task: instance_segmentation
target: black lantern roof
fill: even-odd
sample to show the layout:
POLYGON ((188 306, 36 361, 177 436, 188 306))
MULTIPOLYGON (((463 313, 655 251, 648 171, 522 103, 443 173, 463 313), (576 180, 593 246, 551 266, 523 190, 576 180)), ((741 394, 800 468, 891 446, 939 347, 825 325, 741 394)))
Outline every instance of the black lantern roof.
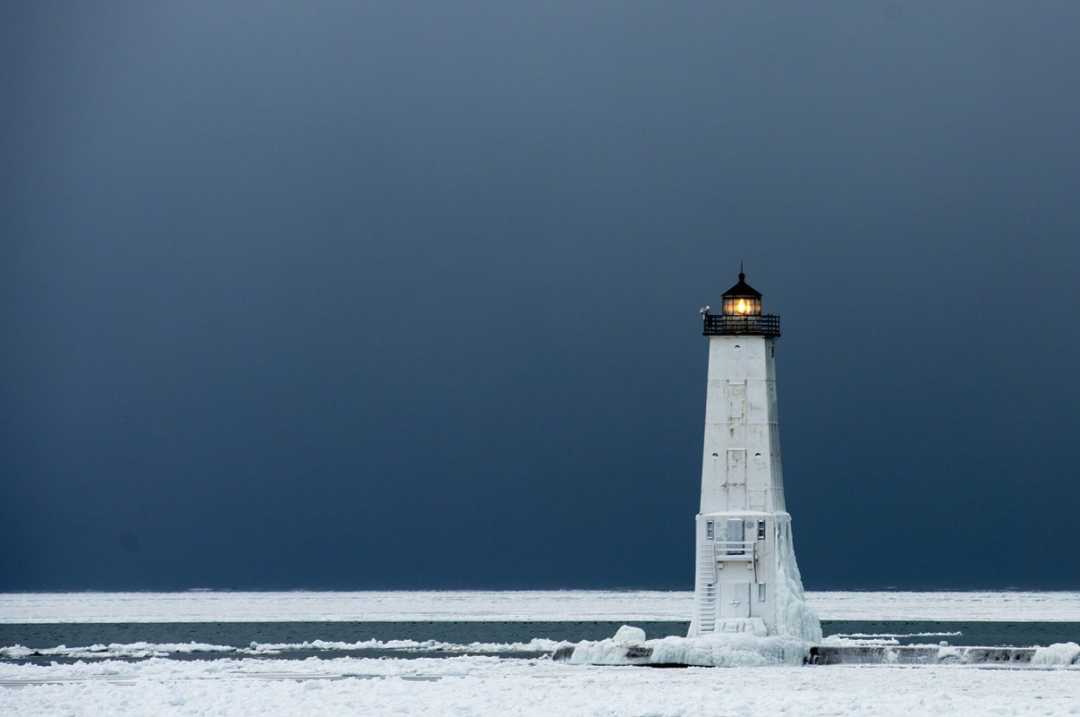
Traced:
POLYGON ((726 291, 723 295, 725 297, 736 297, 761 298, 762 294, 745 282, 745 273, 740 272, 738 276, 738 282, 726 291))

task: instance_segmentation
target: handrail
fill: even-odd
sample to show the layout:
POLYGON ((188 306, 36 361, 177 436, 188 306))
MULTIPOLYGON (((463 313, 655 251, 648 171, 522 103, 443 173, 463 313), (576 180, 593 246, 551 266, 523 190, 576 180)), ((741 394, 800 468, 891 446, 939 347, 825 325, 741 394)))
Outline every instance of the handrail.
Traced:
POLYGON ((776 315, 737 316, 721 314, 712 314, 707 312, 702 314, 703 324, 703 335, 707 336, 720 335, 758 335, 768 337, 780 337, 780 317, 776 315))
POLYGON ((753 554, 756 546, 756 541, 715 541, 715 551, 727 555, 742 555, 753 554))

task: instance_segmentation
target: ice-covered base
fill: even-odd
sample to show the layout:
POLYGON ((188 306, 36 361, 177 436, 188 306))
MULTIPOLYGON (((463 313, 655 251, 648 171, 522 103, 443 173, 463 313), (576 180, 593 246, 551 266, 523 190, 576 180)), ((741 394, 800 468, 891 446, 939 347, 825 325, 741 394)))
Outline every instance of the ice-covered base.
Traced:
POLYGON ((820 620, 816 612, 807 602, 793 549, 789 541, 783 550, 777 570, 777 593, 775 634, 797 638, 807 642, 816 642, 822 639, 820 620))
MULTIPOLYGON (((718 543, 706 541, 698 545, 695 610, 687 637, 695 638, 717 633, 747 632, 748 621, 761 622, 764 630, 754 629, 755 634, 791 638, 813 643, 821 640, 822 634, 819 616, 807 600, 796 559, 790 529, 775 532, 775 546, 759 556, 755 545, 753 562, 744 566, 753 568, 753 584, 747 583, 749 573, 737 571, 729 580, 730 569, 724 570, 724 555, 715 552, 718 543), (731 600, 740 586, 758 596, 731 600), (717 593, 729 596, 720 600, 717 593)), ((740 528, 744 525, 742 513, 717 513, 698 516, 698 524, 706 517, 718 524, 734 521, 740 528)), ((785 513, 774 513, 768 521, 789 525, 789 516, 785 513)), ((746 514, 756 518, 765 514, 746 514)))
POLYGON ((809 653, 810 643, 799 638, 787 636, 764 636, 747 632, 737 633, 717 633, 696 637, 669 637, 647 640, 644 631, 630 626, 623 626, 612 639, 597 641, 581 641, 574 646, 566 661, 580 665, 681 665, 711 667, 779 665, 801 665, 809 653))

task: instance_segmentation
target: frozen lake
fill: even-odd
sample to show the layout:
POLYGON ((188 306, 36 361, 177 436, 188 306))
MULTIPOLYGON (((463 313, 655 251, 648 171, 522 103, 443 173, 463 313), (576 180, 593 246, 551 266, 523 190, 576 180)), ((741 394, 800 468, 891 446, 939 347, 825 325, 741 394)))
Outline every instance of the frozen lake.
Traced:
MULTIPOLYGON (((357 622, 390 621, 684 621, 690 618, 692 593, 653 591, 544 591, 188 592, 158 593, 0 593, 0 623, 77 622, 207 622, 334 621, 357 622)), ((808 599, 823 620, 875 620, 1080 622, 1080 592, 809 592, 808 599)))
MULTIPOLYGON (((19 715, 259 714, 654 715, 751 714, 847 715, 980 714, 1047 715, 1080 714, 1080 666, 1030 667, 1020 669, 967 665, 780 666, 670 669, 577 666, 554 662, 546 656, 560 644, 609 636, 621 623, 638 623, 653 637, 685 632, 691 597, 689 592, 625 591, 480 591, 472 592, 227 592, 2 594, 0 602, 0 713, 19 715)), ((1048 644, 1080 639, 1080 592, 812 592, 809 599, 822 616, 826 635, 907 644, 1048 644)))

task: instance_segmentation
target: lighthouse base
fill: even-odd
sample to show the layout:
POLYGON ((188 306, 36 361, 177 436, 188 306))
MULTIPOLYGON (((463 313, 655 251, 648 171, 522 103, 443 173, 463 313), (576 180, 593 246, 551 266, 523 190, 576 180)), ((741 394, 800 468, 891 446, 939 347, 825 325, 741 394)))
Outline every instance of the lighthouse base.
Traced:
POLYGON ((696 522, 696 565, 694 611, 688 638, 733 634, 793 637, 811 643, 821 640, 820 621, 806 602, 793 548, 790 516, 786 512, 742 511, 699 513, 696 522))

